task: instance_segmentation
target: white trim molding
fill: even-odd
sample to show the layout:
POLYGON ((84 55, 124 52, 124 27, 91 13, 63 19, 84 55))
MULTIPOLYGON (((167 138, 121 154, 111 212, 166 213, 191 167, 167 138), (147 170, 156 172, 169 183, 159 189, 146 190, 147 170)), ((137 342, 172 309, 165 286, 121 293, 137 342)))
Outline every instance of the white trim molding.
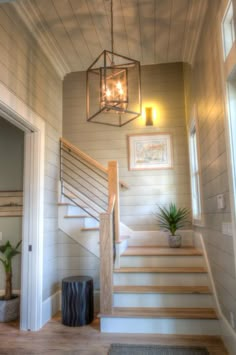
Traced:
POLYGON ((228 321, 222 312, 218 297, 210 265, 204 241, 201 233, 197 232, 194 237, 195 241, 195 245, 199 248, 202 248, 206 262, 210 280, 210 282, 214 298, 217 310, 217 313, 220 321, 221 335, 225 344, 230 355, 235 355, 236 343, 236 334, 232 328, 228 321))
POLYGON ((51 296, 47 298, 47 299, 43 301, 42 314, 42 323, 45 324, 58 312, 61 308, 61 291, 59 290, 51 296))
POLYGON ((33 111, 22 101, 10 91, 7 87, 0 83, 0 115, 7 120, 17 126, 25 132, 24 174, 23 226, 22 235, 22 262, 21 285, 21 305, 20 330, 30 330, 35 331, 42 327, 42 277, 43 261, 43 234, 44 220, 43 215, 44 211, 44 160, 45 138, 45 121, 33 111))

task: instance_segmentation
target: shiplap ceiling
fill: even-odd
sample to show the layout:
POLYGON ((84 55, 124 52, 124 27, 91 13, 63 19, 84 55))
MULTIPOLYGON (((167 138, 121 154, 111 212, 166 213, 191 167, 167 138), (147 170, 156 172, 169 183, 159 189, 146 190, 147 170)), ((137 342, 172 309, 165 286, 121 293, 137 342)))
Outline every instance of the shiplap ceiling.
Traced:
MULTIPOLYGON (((193 62, 196 47, 206 11, 208 0, 114 0, 114 39, 115 51, 126 56, 139 60, 142 65, 151 64, 177 62, 193 62)), ((111 49, 110 30, 110 1, 106 0, 17 0, 14 5, 24 21, 44 48, 56 56, 55 65, 60 63, 65 72, 81 71, 86 70, 103 49, 111 49)))

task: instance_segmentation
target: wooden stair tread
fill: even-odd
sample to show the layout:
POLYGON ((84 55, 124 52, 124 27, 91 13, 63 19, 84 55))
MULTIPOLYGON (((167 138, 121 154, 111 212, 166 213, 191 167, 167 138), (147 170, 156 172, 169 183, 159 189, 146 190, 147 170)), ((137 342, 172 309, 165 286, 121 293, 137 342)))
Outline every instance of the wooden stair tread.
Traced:
POLYGON ((123 256, 201 256, 203 255, 202 251, 199 250, 195 248, 191 247, 174 248, 162 247, 154 246, 150 247, 144 246, 146 247, 128 247, 122 255, 123 256))
POLYGON ((153 308, 149 307, 141 308, 132 307, 134 308, 122 307, 114 307, 111 314, 109 315, 104 314, 100 314, 100 316, 105 317, 117 317, 152 318, 161 318, 194 319, 218 319, 216 312, 213 308, 153 308))
POLYGON ((67 215, 63 217, 66 218, 70 218, 68 219, 73 218, 94 218, 88 215, 67 215))
POLYGON ((208 287, 206 286, 125 286, 119 285, 121 286, 114 286, 113 288, 113 292, 118 293, 136 293, 140 294, 144 293, 144 294, 148 293, 153 293, 174 294, 210 294, 212 293, 208 287))
POLYGON ((80 231, 99 231, 99 227, 87 227, 89 228, 84 227, 80 229, 82 230, 80 231))
POLYGON ((207 269, 204 267, 123 267, 119 269, 114 269, 115 274, 116 273, 207 273, 207 269))

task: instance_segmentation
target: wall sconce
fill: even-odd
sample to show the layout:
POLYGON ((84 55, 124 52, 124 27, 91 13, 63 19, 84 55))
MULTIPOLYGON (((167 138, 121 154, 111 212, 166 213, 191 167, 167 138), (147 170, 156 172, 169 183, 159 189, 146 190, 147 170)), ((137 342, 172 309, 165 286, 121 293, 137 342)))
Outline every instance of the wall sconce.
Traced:
POLYGON ((146 107, 145 110, 146 126, 153 126, 153 111, 152 107, 146 107))

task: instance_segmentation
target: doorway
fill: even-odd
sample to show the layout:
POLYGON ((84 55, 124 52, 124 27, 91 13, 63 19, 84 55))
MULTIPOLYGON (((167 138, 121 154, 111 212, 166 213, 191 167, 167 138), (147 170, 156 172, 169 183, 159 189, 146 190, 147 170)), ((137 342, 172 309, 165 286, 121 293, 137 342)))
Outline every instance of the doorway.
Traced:
POLYGON ((22 229, 22 250, 21 273, 21 300, 20 329, 35 331, 42 327, 42 304, 43 300, 42 296, 43 240, 43 234, 44 220, 43 216, 44 196, 44 174, 45 124, 43 120, 25 104, 20 100, 16 96, 0 83, 0 92, 1 96, 0 107, 0 116, 14 125, 24 132, 24 185, 22 229))

